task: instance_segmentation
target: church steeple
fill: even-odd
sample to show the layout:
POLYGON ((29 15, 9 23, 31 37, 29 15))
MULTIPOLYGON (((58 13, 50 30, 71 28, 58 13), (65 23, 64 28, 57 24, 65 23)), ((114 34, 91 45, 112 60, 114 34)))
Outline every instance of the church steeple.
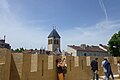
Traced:
POLYGON ((48 50, 50 51, 54 51, 52 52, 57 51, 55 50, 59 48, 60 50, 60 38, 61 38, 59 34, 57 32, 54 26, 53 25, 53 29, 51 33, 49 34, 48 39, 48 50))
POLYGON ((53 28, 52 32, 49 34, 48 38, 54 37, 55 38, 60 38, 59 34, 57 33, 56 29, 53 28))

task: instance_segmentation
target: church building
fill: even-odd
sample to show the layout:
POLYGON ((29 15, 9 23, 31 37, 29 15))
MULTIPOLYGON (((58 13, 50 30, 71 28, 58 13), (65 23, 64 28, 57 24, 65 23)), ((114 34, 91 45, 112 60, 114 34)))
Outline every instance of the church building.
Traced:
POLYGON ((10 44, 6 43, 5 42, 5 37, 4 35, 4 39, 0 39, 0 48, 4 48, 11 49, 11 48, 10 44))
POLYGON ((61 52, 60 47, 60 38, 61 38, 57 31, 55 31, 57 30, 53 28, 52 32, 49 34, 48 39, 48 50, 50 51, 57 52, 61 52))

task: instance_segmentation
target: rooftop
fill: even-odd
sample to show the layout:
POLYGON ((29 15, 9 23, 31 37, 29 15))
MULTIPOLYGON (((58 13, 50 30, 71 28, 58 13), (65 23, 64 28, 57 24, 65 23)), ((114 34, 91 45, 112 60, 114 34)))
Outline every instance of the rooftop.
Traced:
POLYGON ((100 48, 98 47, 100 46, 87 46, 89 45, 85 46, 87 45, 82 46, 84 45, 78 46, 72 45, 68 45, 68 47, 70 47, 76 50, 89 52, 106 52, 106 51, 100 48))
POLYGON ((48 38, 54 37, 55 38, 60 38, 59 34, 57 33, 56 29, 53 29, 51 33, 49 34, 48 38))

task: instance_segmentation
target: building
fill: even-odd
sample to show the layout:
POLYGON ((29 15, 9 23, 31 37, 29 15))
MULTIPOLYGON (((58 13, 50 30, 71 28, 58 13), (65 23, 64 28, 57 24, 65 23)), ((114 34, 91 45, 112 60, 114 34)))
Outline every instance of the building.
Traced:
POLYGON ((49 34, 48 39, 48 49, 49 51, 58 52, 58 51, 61 52, 60 47, 60 38, 61 38, 59 34, 57 33, 56 29, 53 29, 51 33, 49 34))
POLYGON ((11 46, 7 43, 5 43, 5 37, 4 35, 4 39, 0 39, 0 48, 4 48, 11 49, 11 46))
POLYGON ((100 44, 99 43, 99 48, 103 49, 103 50, 108 52, 108 48, 109 50, 108 46, 100 44))
POLYGON ((110 56, 112 55, 108 54, 108 47, 104 45, 100 44, 99 46, 91 46, 84 44, 79 45, 81 46, 69 45, 67 47, 67 52, 73 56, 110 56))
POLYGON ((39 49, 41 50, 34 49, 36 50, 31 49, 27 50, 27 49, 23 51, 24 53, 37 54, 45 54, 49 55, 54 54, 50 51, 48 51, 44 49, 39 49))

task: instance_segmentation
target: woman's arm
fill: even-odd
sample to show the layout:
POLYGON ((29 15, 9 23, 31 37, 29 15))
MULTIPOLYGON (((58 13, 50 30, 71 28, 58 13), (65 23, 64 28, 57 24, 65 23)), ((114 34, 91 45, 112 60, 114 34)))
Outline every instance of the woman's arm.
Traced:
POLYGON ((64 66, 62 62, 58 62, 57 67, 63 67, 64 66))

